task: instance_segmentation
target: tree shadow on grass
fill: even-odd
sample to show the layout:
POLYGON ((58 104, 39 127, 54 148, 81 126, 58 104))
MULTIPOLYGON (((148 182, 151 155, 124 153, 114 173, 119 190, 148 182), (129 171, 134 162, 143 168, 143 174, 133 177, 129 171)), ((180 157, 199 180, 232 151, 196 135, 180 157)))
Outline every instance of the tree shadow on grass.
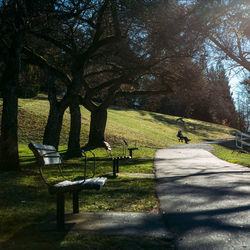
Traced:
MULTIPOLYGON (((60 249, 77 250, 81 249, 116 250, 125 250, 129 249, 138 250, 145 249, 152 250, 150 249, 165 250, 174 250, 175 248, 174 243, 171 239, 167 239, 154 237, 135 235, 120 235, 106 234, 102 232, 71 232, 67 231, 63 232, 47 231, 40 231, 37 226, 33 225, 25 227, 15 234, 8 240, 4 242, 0 243, 0 248, 7 250, 34 249, 38 250, 51 249, 55 250, 60 249)), ((117 229, 114 225, 113 230, 114 232, 117 229)), ((129 231, 129 228, 125 229, 129 231)))
MULTIPOLYGON (((151 112, 152 113, 149 113, 154 119, 164 124, 165 125, 173 125, 177 126, 185 132, 189 132, 194 134, 200 137, 204 137, 205 138, 210 134, 216 133, 220 132, 224 134, 225 132, 225 130, 223 126, 219 127, 220 126, 211 126, 215 124, 210 123, 212 124, 210 125, 209 123, 205 124, 199 123, 199 124, 191 122, 192 121, 185 121, 185 118, 179 119, 181 118, 175 119, 172 118, 172 119, 165 117, 165 115, 151 112)), ((138 111, 139 113, 143 115, 143 111, 138 111)))
MULTIPOLYGON (((83 236, 79 233, 74 234, 67 234, 74 224, 68 224, 65 232, 55 232, 55 226, 44 230, 34 222, 43 220, 49 216, 49 221, 55 220, 55 197, 48 194, 47 189, 35 186, 22 184, 17 181, 18 177, 13 180, 7 180, 10 187, 9 192, 5 194, 10 198, 10 202, 6 201, 1 206, 7 210, 11 210, 16 207, 18 211, 13 214, 13 223, 17 224, 15 228, 20 228, 10 239, 0 244, 0 248, 5 249, 82 249, 168 249, 174 249, 172 242, 163 239, 147 238, 137 238, 133 236, 113 236, 100 236, 96 237, 88 235, 88 232, 82 234, 86 236, 83 236), (100 240, 103 241, 103 245, 96 245, 100 240), (29 215, 24 211, 29 211, 29 215), (39 207, 38 211, 34 208, 39 207)), ((101 192, 85 190, 80 194, 80 202, 84 207, 99 201, 104 200, 112 208, 114 204, 122 204, 126 207, 129 202, 134 203, 141 199, 144 200, 149 194, 147 188, 152 189, 148 184, 151 181, 145 180, 144 189, 140 190, 140 186, 138 186, 138 180, 129 178, 128 180, 123 178, 112 181, 107 188, 104 187, 101 192)), ((112 230, 115 232, 122 229, 114 226, 112 230)), ((133 229, 128 226, 125 230, 129 231, 133 229)), ((142 227, 149 222, 142 222, 142 227)))

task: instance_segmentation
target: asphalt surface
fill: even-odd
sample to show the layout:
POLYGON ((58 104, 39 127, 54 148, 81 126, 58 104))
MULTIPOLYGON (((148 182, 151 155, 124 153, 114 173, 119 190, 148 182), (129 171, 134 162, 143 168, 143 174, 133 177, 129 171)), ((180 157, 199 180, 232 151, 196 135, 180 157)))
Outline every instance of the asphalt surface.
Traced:
POLYGON ((193 249, 197 250, 208 249, 224 250, 235 249, 250 249, 250 169, 245 167, 227 162, 219 159, 210 153, 211 147, 208 143, 204 144, 191 144, 178 146, 157 151, 155 159, 155 163, 157 186, 157 192, 160 202, 160 208, 162 212, 167 229, 174 235, 177 249, 193 249))
MULTIPOLYGON (((144 236, 157 238, 172 239, 173 237, 166 229, 162 215, 162 214, 143 213, 125 212, 109 212, 111 213, 103 212, 81 212, 78 214, 67 213, 65 217, 66 221, 65 228, 66 231, 77 232, 92 233, 96 234, 115 235, 123 235, 138 236, 142 237, 144 236)), ((55 223, 51 223, 51 230, 55 230, 55 223)), ((45 225, 45 231, 48 231, 48 224, 45 225)), ((43 228, 40 226, 41 230, 43 228)))

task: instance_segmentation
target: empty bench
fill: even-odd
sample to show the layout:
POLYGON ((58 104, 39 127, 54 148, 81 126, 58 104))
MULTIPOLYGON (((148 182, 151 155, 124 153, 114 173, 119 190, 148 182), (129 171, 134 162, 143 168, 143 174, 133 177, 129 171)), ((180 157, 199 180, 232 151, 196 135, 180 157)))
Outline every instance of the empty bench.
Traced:
POLYGON ((90 178, 86 179, 86 164, 83 168, 83 174, 80 179, 76 180, 71 180, 66 178, 63 173, 62 166, 62 160, 60 154, 56 150, 54 146, 40 144, 38 143, 30 143, 29 147, 34 154, 36 161, 38 165, 41 176, 43 180, 48 187, 49 194, 56 196, 56 210, 57 230, 64 230, 64 224, 65 202, 65 193, 72 193, 73 199, 73 213, 79 213, 79 192, 84 189, 92 189, 99 190, 106 182, 107 178, 103 177, 90 178), (57 168, 61 177, 62 177, 63 181, 56 182, 52 182, 47 179, 42 170, 46 167, 53 167, 53 166, 57 168))
POLYGON ((134 147, 130 147, 127 141, 128 140, 123 139, 124 144, 124 148, 125 154, 126 156, 126 150, 130 151, 129 152, 129 155, 132 159, 133 155, 133 151, 135 150, 138 150, 140 148, 136 147, 136 143, 134 147))
POLYGON ((128 155, 124 154, 121 156, 114 157, 112 154, 112 149, 109 143, 108 142, 104 142, 105 146, 105 150, 106 149, 109 156, 109 159, 111 159, 113 163, 113 177, 116 177, 116 173, 119 173, 119 162, 125 160, 131 159, 131 156, 126 156, 128 155))

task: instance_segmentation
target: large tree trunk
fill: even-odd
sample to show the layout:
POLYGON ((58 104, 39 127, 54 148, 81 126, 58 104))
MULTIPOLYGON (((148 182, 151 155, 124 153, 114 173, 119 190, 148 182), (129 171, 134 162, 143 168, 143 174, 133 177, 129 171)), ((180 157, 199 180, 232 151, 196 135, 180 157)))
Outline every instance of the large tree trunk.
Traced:
POLYGON ((57 91, 55 85, 55 78, 48 68, 46 68, 45 71, 47 76, 48 92, 48 98, 50 105, 49 115, 48 118, 44 133, 43 140, 43 144, 48 145, 53 145, 57 150, 58 148, 60 139, 60 135, 63 121, 63 117, 66 107, 64 108, 61 107, 61 103, 57 100, 56 93, 57 91))
POLYGON ((5 71, 4 71, 2 79, 3 88, 2 92, 3 100, 2 119, 1 124, 1 134, 0 157, 0 169, 5 170, 20 170, 18 148, 18 131, 17 133, 18 123, 17 119, 18 111, 18 97, 19 75, 21 62, 20 61, 20 56, 23 40, 23 35, 20 33, 18 33, 14 36, 11 47, 9 50, 8 62, 7 62, 5 71))
POLYGON ((50 102, 50 110, 47 123, 45 129, 43 140, 43 144, 49 145, 53 145, 56 149, 58 149, 60 137, 61 130, 62 126, 64 111, 59 106, 59 104, 50 102))
POLYGON ((68 145, 67 155, 73 156, 77 156, 81 155, 80 148, 80 140, 81 122, 81 114, 79 104, 76 100, 75 102, 71 103, 69 107, 70 109, 71 123, 69 136, 68 145))
POLYGON ((107 108, 98 107, 93 111, 91 113, 91 120, 90 125, 89 140, 87 146, 92 147, 103 147, 105 146, 104 141, 104 135, 106 126, 107 118, 107 108))

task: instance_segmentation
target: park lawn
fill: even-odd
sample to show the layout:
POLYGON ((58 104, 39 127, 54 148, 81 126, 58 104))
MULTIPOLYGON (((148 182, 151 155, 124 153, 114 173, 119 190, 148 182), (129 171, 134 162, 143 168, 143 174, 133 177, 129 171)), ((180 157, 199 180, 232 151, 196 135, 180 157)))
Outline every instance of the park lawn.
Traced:
MULTIPOLYGON (((40 240, 46 237, 46 233, 39 232, 35 226, 47 218, 54 216, 56 208, 55 196, 49 195, 46 185, 42 181, 31 152, 26 145, 19 148, 22 170, 20 173, 14 172, 0 172, 0 196, 1 200, 0 209, 0 248, 9 249, 24 249, 61 249, 61 247, 68 249, 79 249, 80 246, 92 246, 98 249, 106 249, 104 248, 99 248, 94 236, 79 236, 76 243, 74 236, 61 239, 57 234, 52 234, 46 241, 40 240), (31 238, 29 234, 32 234, 31 238)), ((135 212, 158 213, 158 201, 155 195, 155 179, 125 177, 127 176, 112 178, 112 161, 105 162, 97 162, 96 171, 96 176, 108 176, 107 184, 100 190, 84 190, 80 193, 80 197, 79 201, 80 211, 88 211, 93 212, 97 211, 112 212, 135 212)), ((66 165, 69 175, 71 175, 72 165, 78 173, 83 167, 83 162, 81 158, 75 158, 68 161, 66 165)), ((147 148, 142 150, 137 153, 137 157, 144 157, 145 153, 149 157, 153 158, 155 150, 147 148)), ((145 173, 152 173, 152 159, 139 168, 145 173)), ((72 199, 69 194, 66 194, 66 198, 65 211, 72 211, 72 199)), ((104 245, 109 243, 113 240, 119 246, 118 241, 119 237, 112 237, 108 240, 106 236, 99 236, 104 245)), ((127 169, 128 172, 141 172, 135 168, 137 164, 128 164, 127 169)), ((101 149, 94 150, 96 155, 101 157, 105 156, 106 151, 101 149)), ((92 161, 87 164, 88 175, 92 175, 92 161)), ((135 237, 134 243, 140 250, 141 239, 135 237)), ((150 238, 143 240, 149 244, 153 244, 154 240, 150 238)), ((159 244, 166 247, 168 242, 157 240, 159 244)), ((114 154, 118 154, 121 148, 114 148, 114 154)), ((53 178, 52 174, 48 170, 48 177, 53 178)), ((121 237, 121 242, 125 242, 126 237, 121 237)))
MULTIPOLYGON (((22 170, 20 173, 12 172, 0 172, 0 248, 7 249, 113 249, 109 246, 114 246, 114 249, 148 249, 153 249, 152 244, 159 244, 156 249, 169 249, 169 242, 147 238, 143 239, 136 237, 113 237, 85 235, 65 235, 54 233, 47 233, 38 231, 35 226, 45 219, 54 215, 56 207, 55 198, 48 194, 46 185, 42 182, 32 154, 27 145, 31 141, 41 143, 49 109, 49 104, 44 95, 40 95, 36 98, 19 100, 18 129, 20 158, 22 170)), ((108 110, 108 119, 106 133, 106 140, 111 144, 114 157, 123 153, 123 145, 122 140, 126 139, 132 147, 136 144, 139 150, 134 151, 133 156, 137 158, 153 158, 157 148, 164 148, 178 143, 176 136, 178 130, 182 129, 184 134, 192 139, 191 143, 229 138, 233 129, 219 125, 183 118, 184 122, 179 122, 177 117, 137 110, 127 110, 113 107, 108 110)), ((139 162, 135 160, 121 163, 120 170, 124 175, 112 179, 112 162, 96 162, 96 176, 108 176, 107 184, 99 191, 82 191, 80 199, 80 211, 102 211, 147 212, 158 213, 158 202, 155 192, 155 183, 154 179, 131 177, 125 173, 153 173, 153 161, 148 159, 139 162)), ((64 118, 60 141, 59 151, 66 149, 70 125, 70 119, 69 110, 66 110, 64 118)), ((86 109, 81 108, 82 118, 81 145, 86 144, 89 129, 90 115, 86 109)), ((79 157, 68 161, 69 165, 81 170, 78 166, 83 166, 83 161, 79 157)), ((103 149, 98 149, 93 151, 97 157, 107 157, 107 152, 103 149)), ((66 195, 66 211, 71 211, 71 197, 66 195)), ((88 162, 88 175, 91 175, 92 162, 88 162)))
POLYGON ((219 145, 214 145, 215 150, 212 151, 212 153, 218 157, 229 162, 243 165, 247 167, 250 167, 250 153, 240 153, 240 152, 236 150, 225 146, 219 145))
MULTIPOLYGON (((127 139, 128 143, 133 146, 135 141, 137 146, 153 148, 164 148, 173 145, 177 143, 176 135, 178 130, 181 129, 183 133, 192 139, 191 143, 196 143, 204 141, 232 138, 231 132, 235 130, 221 125, 185 118, 181 121, 177 119, 181 117, 179 117, 139 110, 125 109, 114 107, 108 108, 108 118, 106 130, 106 139, 112 147, 117 146, 122 147, 122 139, 127 139)), ((30 141, 41 142, 49 111, 49 103, 45 95, 40 94, 38 97, 30 99, 19 99, 18 108, 19 108, 18 119, 18 137, 19 143, 27 145, 30 141)), ((87 142, 89 129, 90 117, 90 113, 85 108, 81 107, 81 121, 82 127, 80 140, 82 146, 87 142)), ((64 115, 63 123, 60 140, 60 146, 67 145, 70 126, 70 114, 68 108, 64 115)), ((3 101, 0 98, 0 106, 3 101)), ((2 111, 0 108, 0 118, 2 111)))
MULTIPOLYGON (((47 188, 41 180, 39 174, 34 169, 27 169, 18 174, 14 173, 1 173, 1 182, 0 186, 1 192, 0 216, 1 220, 0 227, 0 249, 69 249, 96 249, 108 249, 100 245, 107 244, 113 245, 115 240, 119 247, 117 237, 112 236, 109 240, 103 236, 99 237, 100 246, 96 242, 96 237, 89 235, 82 236, 78 235, 76 243, 74 236, 64 236, 54 233, 48 236, 48 233, 39 231, 36 225, 49 218, 54 217, 56 206, 55 197, 48 194, 47 188), (79 248, 84 246, 88 246, 88 248, 79 248)), ((155 196, 154 180, 149 179, 118 177, 115 179, 109 177, 105 186, 100 190, 85 190, 80 193, 80 211, 88 211, 92 212, 96 211, 113 212, 145 212, 158 213, 158 202, 155 196)), ((65 207, 66 211, 72 211, 72 198, 67 193, 65 207)), ((136 239, 134 244, 139 244, 140 240, 136 239)), ((153 243, 153 239, 148 239, 149 242, 153 243)), ((126 237, 132 241, 132 237, 126 237)), ((166 242, 160 243, 166 246, 166 242)), ((126 249, 117 247, 116 249, 126 249)))

